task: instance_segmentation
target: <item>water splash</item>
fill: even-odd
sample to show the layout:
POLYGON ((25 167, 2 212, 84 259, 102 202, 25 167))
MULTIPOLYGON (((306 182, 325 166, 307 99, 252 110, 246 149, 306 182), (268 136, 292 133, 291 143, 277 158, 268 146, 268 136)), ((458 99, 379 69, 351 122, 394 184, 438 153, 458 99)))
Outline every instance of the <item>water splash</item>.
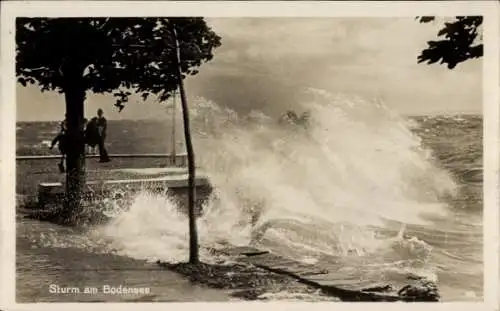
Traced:
MULTIPOLYGON (((345 258, 345 262, 374 263, 381 267, 389 262, 392 268, 400 261, 403 269, 419 269, 429 256, 431 249, 425 242, 412 237, 405 237, 401 224, 428 225, 428 216, 445 218, 448 212, 441 198, 455 194, 456 186, 446 171, 436 166, 430 152, 422 147, 420 139, 412 133, 406 120, 395 114, 380 102, 370 102, 357 98, 330 94, 320 90, 311 89, 306 92, 309 99, 293 109, 299 112, 307 111, 310 116, 306 126, 278 122, 278 118, 255 111, 244 117, 200 97, 191 103, 195 143, 199 164, 215 186, 214 196, 204 208, 204 215, 198 222, 204 259, 212 258, 207 248, 229 244, 240 245, 251 243, 270 248, 275 252, 309 261, 317 261, 326 257, 345 258), (381 235, 380 230, 392 228, 389 235, 381 235)), ((113 241, 113 247, 132 257, 177 261, 186 259, 188 250, 187 221, 170 198, 145 192, 136 196, 128 211, 119 213, 102 231, 113 241)))
MULTIPOLYGON (((132 198, 131 202, 122 201, 118 204, 112 200, 107 202, 108 215, 112 216, 112 220, 103 227, 96 229, 100 236, 106 237, 110 242, 109 247, 120 254, 138 259, 155 260, 159 259, 174 262, 185 261, 189 250, 188 227, 188 220, 186 214, 181 211, 173 199, 165 195, 152 192, 145 189, 132 198), (129 207, 124 211, 123 206, 129 207)), ((228 243, 234 244, 248 244, 248 239, 240 242, 236 239, 229 239, 219 232, 227 233, 222 227, 214 227, 215 220, 210 220, 208 213, 204 218, 198 220, 198 226, 201 248, 201 258, 208 263, 221 260, 213 256, 209 249, 223 246, 228 243)), ((219 218, 217 221, 222 223, 223 219, 219 218)), ((219 217, 224 216, 219 213, 219 217)))

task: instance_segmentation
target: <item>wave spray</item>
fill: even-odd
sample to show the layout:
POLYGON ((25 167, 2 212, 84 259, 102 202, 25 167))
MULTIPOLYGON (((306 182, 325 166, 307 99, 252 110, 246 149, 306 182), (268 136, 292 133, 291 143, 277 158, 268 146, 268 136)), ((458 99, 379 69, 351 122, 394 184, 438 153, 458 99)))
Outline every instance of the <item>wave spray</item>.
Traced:
MULTIPOLYGON (((364 273, 372 277, 383 277, 403 271, 430 271, 426 265, 431 252, 430 246, 415 237, 405 237, 405 225, 427 226, 432 224, 432 219, 446 217, 448 210, 444 199, 455 194, 456 186, 449 174, 437 166, 430 151, 423 148, 420 139, 412 133, 409 121, 393 113, 383 103, 366 101, 359 98, 332 94, 316 89, 307 89, 306 94, 307 99, 292 109, 299 115, 308 116, 301 122, 290 122, 255 111, 243 116, 202 98, 191 101, 196 156, 199 167, 210 179, 214 187, 213 195, 204 207, 204 214, 198 221, 202 261, 215 260, 206 249, 228 245, 255 245, 305 262, 339 266, 343 273, 354 278, 364 273)), ((115 249, 131 257, 175 261, 187 261, 188 247, 188 228, 186 216, 181 213, 169 197, 143 192, 136 196, 129 209, 120 213, 101 231, 115 249)))

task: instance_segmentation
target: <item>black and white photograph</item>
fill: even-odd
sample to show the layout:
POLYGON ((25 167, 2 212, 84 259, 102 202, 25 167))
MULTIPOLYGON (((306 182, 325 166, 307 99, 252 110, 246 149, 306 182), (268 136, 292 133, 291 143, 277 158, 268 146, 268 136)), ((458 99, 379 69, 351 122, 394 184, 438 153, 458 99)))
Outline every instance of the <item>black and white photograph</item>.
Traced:
MULTIPOLYGON (((498 68, 487 78, 487 64, 498 45, 485 30, 496 16, 485 12, 499 9, 493 2, 470 1, 470 15, 461 10, 414 10, 415 14, 344 14, 310 14, 294 11, 292 2, 281 1, 294 14, 266 14, 266 3, 258 4, 249 14, 217 14, 224 3, 214 3, 213 11, 194 10, 189 14, 146 2, 147 13, 140 4, 122 3, 126 14, 104 5, 100 14, 84 12, 100 1, 87 3, 64 11, 53 2, 38 14, 30 13, 30 4, 21 5, 6 25, 10 38, 2 40, 3 65, 9 57, 13 72, 3 66, 2 76, 13 75, 2 83, 2 92, 13 92, 2 112, 2 145, 13 144, 2 152, 2 184, 12 183, 12 192, 2 189, 2 198, 12 195, 11 213, 2 211, 12 225, 3 232, 11 238, 14 304, 49 303, 296 302, 404 302, 484 302, 488 292, 498 292, 498 288, 488 288, 486 262, 498 264, 498 244, 488 244, 484 232, 498 229, 498 208, 496 185, 486 183, 487 169, 498 172, 498 164, 485 164, 486 159, 500 159, 499 155, 487 156, 486 135, 498 145, 498 133, 484 133, 499 116, 486 113, 486 107, 499 96, 485 91, 490 84, 498 92, 498 68), (493 260, 485 259, 489 247, 493 260), (8 39, 12 49, 4 49, 8 39)), ((390 10, 392 3, 378 3, 390 10)), ((43 7, 32 1, 33 9, 43 7)))

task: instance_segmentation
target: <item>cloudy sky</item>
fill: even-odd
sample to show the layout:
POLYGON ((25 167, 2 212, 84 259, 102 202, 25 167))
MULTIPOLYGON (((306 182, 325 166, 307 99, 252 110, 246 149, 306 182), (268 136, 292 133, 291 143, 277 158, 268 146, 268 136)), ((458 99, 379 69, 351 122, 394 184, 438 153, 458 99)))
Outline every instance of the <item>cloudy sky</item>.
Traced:
MULTIPOLYGON (((419 24, 413 19, 361 18, 292 18, 255 19, 225 18, 221 19, 207 19, 208 24, 222 37, 222 46, 217 50, 213 61, 203 65, 198 75, 187 80, 187 93, 192 96, 202 96, 241 112, 258 109, 271 113, 283 111, 298 100, 297 92, 306 87, 315 87, 338 93, 357 94, 368 99, 382 98, 389 107, 402 114, 481 113, 481 60, 473 60, 460 65, 453 72, 444 66, 416 64, 416 58, 420 51, 426 47, 426 41, 435 39, 439 24, 419 24)), ((34 87, 17 87, 17 117, 18 121, 33 120, 58 120, 64 115, 64 98, 57 93, 42 93, 34 87)), ((98 107, 102 107, 109 119, 134 119, 163 118, 166 113, 164 107, 156 103, 144 103, 135 98, 120 114, 115 110, 113 97, 103 95, 89 95, 86 106, 86 115, 93 115, 98 107)))

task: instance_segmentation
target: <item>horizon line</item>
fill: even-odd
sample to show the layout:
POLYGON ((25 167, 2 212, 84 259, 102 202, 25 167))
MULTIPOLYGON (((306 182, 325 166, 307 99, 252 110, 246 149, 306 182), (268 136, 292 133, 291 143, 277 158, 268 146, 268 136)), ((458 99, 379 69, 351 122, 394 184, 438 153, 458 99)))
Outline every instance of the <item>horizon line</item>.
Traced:
MULTIPOLYGON (((416 117, 449 116, 483 116, 483 112, 450 112, 448 113, 438 113, 434 114, 430 113, 416 114, 400 114, 401 117, 416 117)), ((107 118, 108 121, 166 121, 170 121, 170 119, 166 119, 164 120, 160 118, 122 118, 118 119, 112 118, 107 118)), ((16 124, 19 123, 33 123, 40 122, 38 123, 47 122, 59 122, 63 119, 55 119, 51 120, 16 120, 16 124)))

